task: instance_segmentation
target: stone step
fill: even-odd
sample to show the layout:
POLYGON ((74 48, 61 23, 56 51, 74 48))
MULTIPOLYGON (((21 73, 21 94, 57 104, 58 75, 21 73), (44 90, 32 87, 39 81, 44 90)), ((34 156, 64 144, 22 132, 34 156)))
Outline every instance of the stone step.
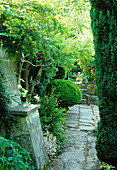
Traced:
POLYGON ((87 95, 87 103, 90 104, 98 105, 99 101, 98 96, 95 96, 87 95))
POLYGON ((76 84, 80 87, 79 88, 83 89, 87 89, 87 84, 76 84))
POLYGON ((82 93, 82 94, 86 94, 87 90, 88 89, 80 89, 82 93))
POLYGON ((87 104, 87 99, 82 99, 81 102, 81 104, 87 104))
POLYGON ((86 94, 82 94, 82 99, 87 99, 87 95, 86 94))

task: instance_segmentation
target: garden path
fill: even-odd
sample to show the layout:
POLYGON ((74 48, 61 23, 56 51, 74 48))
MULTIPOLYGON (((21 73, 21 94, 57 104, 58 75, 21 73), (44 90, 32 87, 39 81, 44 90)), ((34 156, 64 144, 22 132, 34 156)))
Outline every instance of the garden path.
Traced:
POLYGON ((68 131, 67 136, 66 146, 62 154, 58 156, 58 158, 54 160, 53 161, 50 165, 50 170, 99 170, 100 162, 97 158, 96 154, 95 145, 95 141, 96 139, 94 133, 95 125, 96 123, 99 119, 99 114, 98 107, 94 105, 86 106, 88 105, 73 105, 75 106, 69 108, 69 110, 66 114, 67 120, 65 121, 69 123, 64 127, 65 131, 68 131))

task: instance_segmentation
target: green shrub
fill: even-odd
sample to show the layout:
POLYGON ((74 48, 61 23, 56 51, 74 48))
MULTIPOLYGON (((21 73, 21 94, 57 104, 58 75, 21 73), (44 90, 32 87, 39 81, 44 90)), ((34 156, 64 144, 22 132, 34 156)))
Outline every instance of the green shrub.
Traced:
POLYGON ((44 132, 48 131, 54 136, 56 136, 57 142, 57 152, 60 152, 60 150, 64 145, 65 139, 64 132, 62 126, 63 125, 65 124, 65 120, 64 115, 65 110, 59 107, 58 106, 58 99, 57 95, 55 95, 51 94, 50 96, 46 96, 41 99, 40 101, 41 107, 39 109, 40 119, 42 127, 42 129, 44 132))
POLYGON ((110 164, 111 165, 117 166, 117 19, 116 15, 117 7, 117 0, 112 0, 114 1, 108 0, 109 1, 101 0, 90 0, 92 7, 91 9, 92 27, 94 37, 95 53, 95 61, 96 71, 95 73, 96 77, 97 91, 99 99, 99 107, 100 121, 98 127, 97 137, 96 144, 97 155, 100 161, 110 164))
POLYGON ((0 137, 0 168, 3 170, 22 170, 20 169, 26 170, 30 170, 35 169, 29 165, 28 161, 32 160, 31 159, 27 151, 26 151, 18 144, 10 140, 6 139, 1 136, 0 137))
POLYGON ((52 90, 53 92, 53 89, 55 89, 54 92, 59 95, 59 100, 60 106, 65 107, 72 106, 76 104, 80 103, 82 96, 82 94, 78 86, 79 85, 77 85, 71 81, 69 80, 64 80, 58 79, 51 81, 47 86, 46 91, 49 96, 49 92, 50 94, 52 90))

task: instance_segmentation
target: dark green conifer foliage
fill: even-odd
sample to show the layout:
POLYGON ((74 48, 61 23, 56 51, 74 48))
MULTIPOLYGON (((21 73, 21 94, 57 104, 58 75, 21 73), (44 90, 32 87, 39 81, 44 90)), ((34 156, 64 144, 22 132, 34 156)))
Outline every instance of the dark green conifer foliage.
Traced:
POLYGON ((117 166, 117 0, 90 0, 92 6, 91 10, 92 28, 94 37, 95 51, 95 56, 96 78, 96 82, 98 90, 99 103, 100 121, 97 134, 96 149, 98 158, 102 161, 112 165, 117 166))

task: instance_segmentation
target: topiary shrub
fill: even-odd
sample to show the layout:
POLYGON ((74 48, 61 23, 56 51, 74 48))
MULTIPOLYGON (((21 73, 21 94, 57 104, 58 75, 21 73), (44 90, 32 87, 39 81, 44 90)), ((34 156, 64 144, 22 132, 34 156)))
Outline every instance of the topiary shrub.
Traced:
POLYGON ((92 7, 91 9, 92 27, 94 37, 95 53, 96 79, 98 98, 99 96, 99 105, 100 121, 98 127, 97 137, 96 144, 97 155, 99 159, 103 162, 105 162, 111 165, 117 166, 117 13, 116 15, 117 7, 117 0, 107 0, 109 1, 101 0, 90 0, 92 7))
POLYGON ((55 93, 59 95, 59 100, 60 106, 65 107, 72 106, 76 104, 80 103, 82 96, 82 94, 78 86, 79 85, 77 85, 71 81, 70 80, 66 80, 57 79, 53 80, 47 85, 46 91, 48 95, 54 90, 55 93))

